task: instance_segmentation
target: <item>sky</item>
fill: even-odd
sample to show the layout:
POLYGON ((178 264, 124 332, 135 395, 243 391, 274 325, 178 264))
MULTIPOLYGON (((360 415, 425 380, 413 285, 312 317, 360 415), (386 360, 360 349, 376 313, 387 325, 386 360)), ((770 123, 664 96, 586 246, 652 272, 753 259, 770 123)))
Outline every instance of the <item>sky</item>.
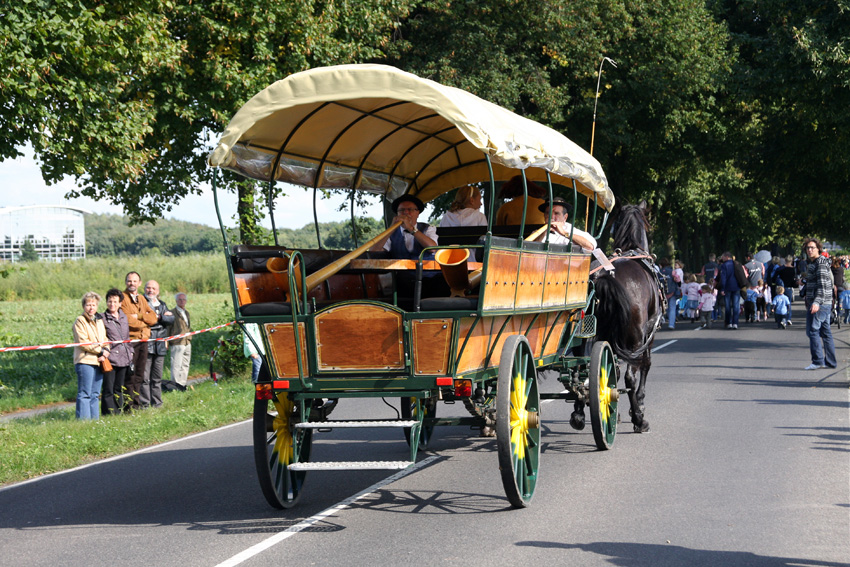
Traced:
MULTIPOLYGON (((123 216, 123 209, 106 201, 96 201, 86 197, 65 200, 65 194, 75 187, 72 178, 65 178, 62 182, 49 186, 44 183, 38 165, 35 160, 31 148, 27 147, 22 150, 25 156, 0 162, 0 207, 34 205, 57 205, 74 206, 99 214, 109 213, 123 216)), ((290 186, 286 196, 275 203, 275 223, 278 228, 299 228, 313 222, 312 191, 290 186)), ((202 195, 191 195, 186 197, 167 214, 166 218, 198 223, 218 228, 211 188, 206 187, 202 195)), ((320 222, 350 220, 350 211, 336 211, 345 197, 318 201, 318 216, 320 222)), ((219 192, 219 201, 222 211, 222 219, 227 226, 235 226, 236 195, 226 192, 219 192)), ((365 209, 358 208, 357 214, 379 218, 382 213, 376 197, 375 204, 365 209)), ((268 217, 262 222, 267 228, 271 227, 268 217)))

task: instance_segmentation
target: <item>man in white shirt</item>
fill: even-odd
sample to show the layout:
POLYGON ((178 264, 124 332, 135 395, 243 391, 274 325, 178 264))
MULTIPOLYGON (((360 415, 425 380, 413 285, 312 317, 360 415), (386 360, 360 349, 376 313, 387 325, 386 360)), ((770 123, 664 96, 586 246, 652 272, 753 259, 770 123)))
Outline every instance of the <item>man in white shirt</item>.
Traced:
MULTIPOLYGON (((584 251, 589 252, 593 251, 597 246, 596 240, 593 236, 586 232, 573 227, 567 221, 568 215, 567 211, 568 203, 561 197, 555 197, 553 200, 553 206, 551 222, 549 234, 549 242, 552 243, 565 245, 570 243, 569 239, 572 231, 572 236, 573 242, 581 247, 584 251)), ((548 220, 549 210, 549 203, 548 201, 539 206, 539 210, 545 214, 548 220)), ((536 239, 543 243, 546 239, 546 233, 544 233, 536 239)))

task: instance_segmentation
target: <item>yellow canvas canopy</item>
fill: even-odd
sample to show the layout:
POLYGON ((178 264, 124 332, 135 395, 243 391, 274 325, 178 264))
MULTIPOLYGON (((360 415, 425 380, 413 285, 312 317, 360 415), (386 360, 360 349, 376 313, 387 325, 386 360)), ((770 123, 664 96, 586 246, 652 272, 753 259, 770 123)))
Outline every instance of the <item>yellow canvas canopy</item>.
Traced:
POLYGON ((548 171, 554 183, 570 186, 575 179, 580 191, 610 211, 615 201, 599 161, 557 131, 515 114, 461 89, 445 86, 389 66, 369 64, 322 67, 294 74, 267 87, 244 105, 232 119, 207 161, 211 166, 229 169, 260 181, 276 180, 308 187, 354 189, 373 192, 391 199, 408 192, 427 202, 448 191, 466 184, 491 180, 485 154, 490 156, 495 181, 505 181, 524 168, 529 179, 544 182, 548 171))

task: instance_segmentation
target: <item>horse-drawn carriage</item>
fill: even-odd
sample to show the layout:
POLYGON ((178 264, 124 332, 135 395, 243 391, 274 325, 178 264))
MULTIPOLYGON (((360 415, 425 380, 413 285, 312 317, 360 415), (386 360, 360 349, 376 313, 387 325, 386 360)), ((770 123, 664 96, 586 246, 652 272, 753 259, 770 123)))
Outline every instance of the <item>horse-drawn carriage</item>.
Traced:
POLYGON ((590 341, 596 329, 594 287, 590 281, 591 254, 571 246, 527 239, 537 226, 493 227, 497 185, 520 173, 524 188, 530 179, 548 188, 550 203, 555 190, 572 197, 571 221, 599 236, 615 201, 599 162, 558 132, 467 93, 383 65, 350 65, 309 70, 278 81, 253 97, 232 119, 208 163, 268 183, 269 202, 273 204, 276 181, 313 188, 358 191, 380 195, 386 203, 405 193, 426 202, 469 183, 484 187, 490 225, 443 232, 435 249, 425 249, 416 260, 391 258, 367 250, 398 225, 354 250, 291 249, 275 246, 230 245, 223 230, 236 321, 260 325, 265 358, 256 387, 253 426, 256 463, 262 491, 272 507, 286 508, 298 501, 307 471, 407 467, 415 462, 418 449, 426 447, 435 426, 464 424, 496 432, 499 464, 507 497, 514 507, 524 507, 532 498, 538 476, 541 398, 558 398, 589 403, 594 441, 603 450, 614 441, 618 418, 618 371, 614 352, 605 341, 590 341), (349 427, 399 427, 408 435, 410 458, 392 462, 310 462, 314 430, 349 427), (332 421, 328 414, 342 400, 366 397, 398 398, 400 420, 332 421), (454 293, 445 297, 421 297, 421 280, 442 270, 454 293), (565 388, 563 393, 543 394, 538 390, 538 370, 555 370, 565 388), (437 416, 438 401, 464 403, 470 416, 448 419, 437 416), (416 280, 413 296, 405 296, 397 282, 404 276, 416 280))

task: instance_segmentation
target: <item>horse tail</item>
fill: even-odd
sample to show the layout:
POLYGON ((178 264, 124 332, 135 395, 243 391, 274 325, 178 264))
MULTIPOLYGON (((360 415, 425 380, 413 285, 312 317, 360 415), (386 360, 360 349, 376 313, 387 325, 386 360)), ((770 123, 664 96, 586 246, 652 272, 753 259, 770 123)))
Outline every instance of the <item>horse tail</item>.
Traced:
POLYGON ((597 300, 596 312, 597 322, 597 338, 608 342, 619 358, 631 364, 637 364, 639 356, 628 348, 627 342, 629 329, 631 328, 631 300, 623 285, 610 273, 597 278, 595 284, 597 300))

